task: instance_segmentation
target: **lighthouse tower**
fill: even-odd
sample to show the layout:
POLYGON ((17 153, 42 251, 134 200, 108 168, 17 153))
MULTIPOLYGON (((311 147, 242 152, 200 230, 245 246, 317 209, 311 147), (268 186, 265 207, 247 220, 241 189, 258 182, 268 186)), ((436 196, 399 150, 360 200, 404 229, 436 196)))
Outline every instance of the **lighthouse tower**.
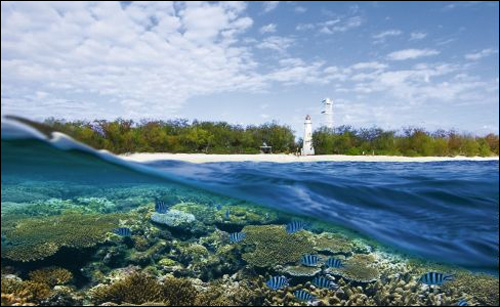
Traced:
POLYGON ((314 155, 313 141, 312 136, 312 125, 311 116, 307 115, 305 119, 304 126, 304 133, 303 142, 302 155, 314 155))
POLYGON ((324 124, 327 128, 332 129, 333 129, 333 100, 329 98, 326 98, 322 100, 322 101, 324 109, 323 110, 321 113, 323 114, 324 118, 324 124))

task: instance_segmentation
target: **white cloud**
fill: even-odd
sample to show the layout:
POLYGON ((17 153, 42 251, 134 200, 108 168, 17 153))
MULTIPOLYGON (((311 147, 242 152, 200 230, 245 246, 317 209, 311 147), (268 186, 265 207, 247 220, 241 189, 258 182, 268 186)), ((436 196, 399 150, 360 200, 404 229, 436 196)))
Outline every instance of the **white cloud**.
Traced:
POLYGON ((427 33, 423 32, 411 32, 410 36, 410 40, 419 40, 424 39, 427 35, 427 33))
POLYGON ((252 25, 252 19, 244 15, 245 6, 239 3, 187 3, 175 5, 167 2, 158 2, 146 4, 137 1, 123 7, 117 2, 93 2, 68 5, 52 2, 2 3, 2 61, 1 65, 2 85, 2 113, 31 114, 71 117, 108 118, 118 116, 135 118, 144 117, 173 116, 189 98, 199 95, 242 89, 252 91, 265 87, 262 76, 255 73, 256 64, 249 48, 238 44, 239 35, 252 25))
POLYGON ((333 34, 339 32, 345 32, 354 28, 361 26, 364 20, 359 16, 355 16, 343 19, 339 18, 316 24, 320 29, 320 33, 327 34, 333 34))
POLYGON ((307 12, 307 8, 302 6, 296 6, 294 9, 295 12, 298 13, 303 13, 307 12))
POLYGON ((377 40, 384 39, 387 37, 392 36, 398 36, 402 34, 403 32, 400 30, 396 29, 393 29, 389 30, 383 31, 373 35, 372 37, 377 40))
POLYGON ((499 53, 498 52, 498 50, 491 48, 487 48, 475 53, 471 53, 464 55, 465 59, 475 61, 488 56, 499 53))
POLYGON ((271 23, 263 26, 259 29, 259 31, 261 34, 268 33, 272 33, 276 32, 276 24, 271 23))
POLYGON ((278 4, 279 6, 280 1, 264 1, 262 5, 263 7, 263 11, 266 13, 270 12, 277 8, 278 4))
POLYGON ((387 68, 387 66, 388 65, 377 62, 360 62, 351 66, 351 68, 357 70, 372 69, 376 70, 383 69, 387 68))
POLYGON ((395 61, 413 59, 430 56, 437 55, 441 52, 438 51, 433 49, 403 49, 405 50, 401 50, 390 53, 387 57, 391 60, 397 60, 395 61))
POLYGON ((296 26, 296 30, 298 31, 302 31, 311 30, 315 28, 315 25, 310 23, 308 24, 299 24, 296 26))
POLYGON ((295 40, 291 38, 287 37, 277 36, 270 36, 265 38, 255 46, 260 49, 269 49, 274 50, 280 53, 285 53, 288 48, 292 46, 295 42, 295 40))

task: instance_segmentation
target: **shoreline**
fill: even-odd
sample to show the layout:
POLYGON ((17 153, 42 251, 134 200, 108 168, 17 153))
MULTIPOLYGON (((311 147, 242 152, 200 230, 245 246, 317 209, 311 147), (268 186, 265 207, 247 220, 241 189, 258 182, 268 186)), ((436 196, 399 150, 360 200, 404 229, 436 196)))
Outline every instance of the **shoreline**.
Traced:
POLYGON ((268 162, 283 163, 306 162, 431 162, 454 161, 498 161, 500 157, 467 157, 463 156, 449 157, 439 157, 435 156, 427 157, 387 156, 377 156, 359 155, 355 156, 345 155, 326 155, 304 156, 299 156, 283 154, 189 154, 181 153, 177 154, 169 153, 133 153, 135 154, 120 155, 121 158, 129 161, 140 162, 142 163, 163 160, 171 160, 195 163, 226 162, 268 162))

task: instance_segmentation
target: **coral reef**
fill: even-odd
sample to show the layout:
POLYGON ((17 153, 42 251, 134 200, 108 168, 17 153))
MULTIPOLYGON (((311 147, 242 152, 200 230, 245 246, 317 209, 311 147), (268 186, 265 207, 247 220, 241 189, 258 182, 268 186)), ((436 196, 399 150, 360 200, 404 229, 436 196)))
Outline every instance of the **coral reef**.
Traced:
POLYGON ((29 273, 30 280, 34 282, 46 284, 52 287, 59 285, 63 285, 69 283, 73 278, 73 274, 69 271, 63 268, 55 267, 49 267, 33 271, 29 273))
POLYGON ((192 223, 196 220, 195 216, 192 214, 177 210, 171 210, 164 214, 156 213, 152 213, 151 219, 153 222, 171 227, 176 228, 190 227, 192 223))
POLYGON ((127 276, 123 279, 106 286, 102 285, 92 289, 91 295, 91 299, 94 303, 99 304, 110 302, 118 304, 122 304, 126 303, 133 304, 143 304, 151 302, 162 302, 168 305, 168 301, 162 300, 162 288, 155 278, 139 273, 134 273, 134 274, 127 276))
POLYGON ((317 267, 299 266, 288 266, 283 269, 278 271, 287 274, 293 277, 313 277, 322 271, 321 268, 317 267))
POLYGON ((325 251, 336 254, 336 253, 349 254, 353 253, 354 245, 351 240, 344 236, 339 234, 329 233, 325 233, 316 236, 312 236, 312 242, 314 245, 314 249, 318 251, 325 251))
POLYGON ((499 306, 499 279, 492 276, 481 274, 474 274, 461 272, 454 275, 455 279, 442 285, 441 289, 446 292, 453 294, 459 297, 464 294, 468 294, 480 305, 499 306))
POLYGON ((328 271, 335 275, 339 275, 348 280, 357 282, 366 283, 372 282, 377 280, 380 276, 378 269, 374 266, 375 258, 373 255, 357 254, 345 260, 343 267, 337 268, 329 268, 328 271))
POLYGON ((306 236, 300 233, 288 234, 283 226, 271 225, 263 226, 245 226, 242 231, 248 235, 243 242, 246 246, 250 245, 255 247, 254 251, 247 252, 242 255, 243 259, 252 265, 260 267, 272 267, 278 265, 283 265, 298 262, 303 255, 313 251, 313 246, 306 236))
POLYGON ((16 221, 12 221, 15 225, 14 227, 10 226, 2 227, 2 233, 14 244, 2 249, 2 258, 7 258, 16 261, 30 261, 43 259, 56 253, 61 247, 82 248, 91 247, 106 240, 106 234, 119 224, 120 218, 123 216, 119 214, 100 214, 96 215, 66 214, 54 216, 42 218, 29 218, 16 221))

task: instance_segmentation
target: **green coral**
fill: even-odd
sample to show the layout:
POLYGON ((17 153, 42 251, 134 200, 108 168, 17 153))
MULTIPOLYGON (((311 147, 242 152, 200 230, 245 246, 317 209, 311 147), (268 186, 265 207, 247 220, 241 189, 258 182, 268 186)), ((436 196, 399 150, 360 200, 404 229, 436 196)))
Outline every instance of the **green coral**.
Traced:
POLYGON ((34 282, 46 284, 52 287, 59 285, 63 285, 69 283, 73 278, 73 274, 69 271, 63 268, 57 267, 49 267, 33 271, 29 273, 30 280, 34 282))
POLYGON ((349 254, 353 252, 354 246, 351 240, 344 236, 339 234, 331 233, 323 233, 323 234, 312 237, 312 241, 314 245, 314 249, 318 251, 327 251, 332 253, 336 253, 349 254))
POLYGON ((155 278, 149 276, 141 273, 135 273, 117 281, 110 285, 97 287, 92 290, 92 301, 97 304, 110 303, 122 304, 126 303, 133 304, 143 304, 151 302, 161 302, 168 303, 168 301, 163 300, 162 293, 162 288, 155 278))
POLYGON ((252 265, 260 267, 272 267, 278 265, 284 265, 290 263, 297 263, 303 255, 313 251, 313 245, 303 233, 288 234, 283 226, 271 225, 265 226, 245 226, 242 231, 247 234, 243 242, 246 246, 251 245, 255 247, 254 251, 244 253, 242 256, 243 259, 252 265))
POLYGON ((172 267, 178 265, 178 263, 176 261, 169 258, 163 258, 157 263, 160 265, 166 267, 172 267))
POLYGON ((339 275, 348 280, 357 282, 366 283, 375 281, 380 277, 380 273, 377 268, 373 266, 376 259, 371 255, 357 254, 347 259, 344 263, 344 266, 339 268, 329 268, 330 272, 336 275, 339 275))
POLYGON ((2 258, 7 258, 16 261, 28 261, 39 260, 50 256, 56 253, 61 247, 80 248, 91 247, 106 240, 106 234, 119 225, 121 215, 117 214, 99 214, 95 215, 67 214, 40 218, 29 218, 10 222, 16 223, 13 228, 11 224, 2 228, 2 232, 9 240, 12 244, 2 249, 2 258))

